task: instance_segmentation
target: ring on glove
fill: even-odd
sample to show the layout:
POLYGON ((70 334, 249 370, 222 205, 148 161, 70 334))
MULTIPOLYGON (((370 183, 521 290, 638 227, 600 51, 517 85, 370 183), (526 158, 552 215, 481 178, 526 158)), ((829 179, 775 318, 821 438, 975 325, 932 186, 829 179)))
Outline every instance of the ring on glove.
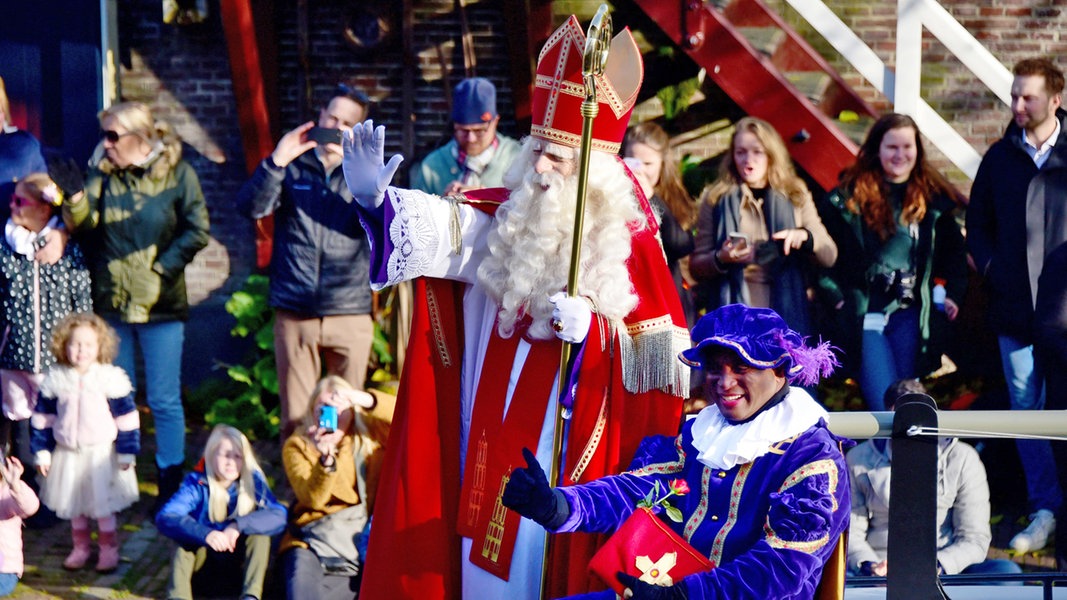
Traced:
POLYGON ((558 333, 563 331, 564 327, 563 321, 559 319, 554 319, 551 321, 551 325, 554 331, 558 333))

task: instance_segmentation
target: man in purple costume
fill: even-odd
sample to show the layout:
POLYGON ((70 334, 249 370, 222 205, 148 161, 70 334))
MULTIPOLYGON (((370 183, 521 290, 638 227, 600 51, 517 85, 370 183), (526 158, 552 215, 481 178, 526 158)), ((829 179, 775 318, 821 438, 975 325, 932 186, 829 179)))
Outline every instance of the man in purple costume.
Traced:
POLYGON ((691 333, 695 347, 680 354, 681 361, 705 372, 704 389, 709 406, 685 423, 678 437, 657 436, 645 438, 628 472, 579 485, 551 489, 535 460, 514 471, 502 499, 505 505, 553 532, 614 532, 658 483, 665 490, 674 479, 684 479, 692 492, 671 500, 684 516, 681 523, 667 523, 716 567, 671 582, 670 586, 654 585, 619 572, 618 579, 632 591, 634 599, 813 598, 826 562, 848 524, 850 501, 847 467, 841 449, 842 441, 827 430, 826 411, 802 389, 788 384, 813 385, 837 365, 828 343, 810 347, 773 310, 733 304, 703 316, 691 333))

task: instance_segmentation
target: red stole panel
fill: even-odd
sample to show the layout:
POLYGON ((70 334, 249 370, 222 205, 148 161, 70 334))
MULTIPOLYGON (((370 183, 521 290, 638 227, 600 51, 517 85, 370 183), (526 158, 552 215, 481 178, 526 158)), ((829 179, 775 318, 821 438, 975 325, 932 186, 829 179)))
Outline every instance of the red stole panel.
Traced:
POLYGON ((473 409, 464 470, 464 480, 460 495, 457 533, 473 540, 470 562, 506 581, 509 577, 511 561, 521 516, 505 508, 499 501, 512 467, 523 464, 521 448, 536 449, 558 368, 560 349, 559 340, 531 342, 530 350, 522 366, 511 402, 505 415, 505 402, 509 381, 519 344, 519 335, 507 339, 501 338, 494 328, 485 356, 473 409))

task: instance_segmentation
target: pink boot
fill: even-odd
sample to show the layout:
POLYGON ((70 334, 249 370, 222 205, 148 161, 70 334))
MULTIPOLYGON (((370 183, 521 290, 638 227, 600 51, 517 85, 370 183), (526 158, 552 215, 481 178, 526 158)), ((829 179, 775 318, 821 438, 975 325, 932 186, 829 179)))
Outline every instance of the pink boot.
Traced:
POLYGON ((63 563, 63 567, 68 570, 79 570, 85 566, 90 556, 90 533, 88 529, 78 529, 72 528, 71 533, 72 533, 73 549, 63 563))
POLYGON ((99 552, 97 564, 95 568, 98 573, 110 573, 117 569, 119 561, 119 548, 117 540, 117 533, 114 531, 98 531, 98 538, 99 552))

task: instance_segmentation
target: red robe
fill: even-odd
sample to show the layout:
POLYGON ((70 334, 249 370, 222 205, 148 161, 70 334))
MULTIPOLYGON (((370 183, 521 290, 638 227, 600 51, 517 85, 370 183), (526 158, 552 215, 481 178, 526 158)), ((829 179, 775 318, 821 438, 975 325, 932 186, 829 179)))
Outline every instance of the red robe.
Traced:
MULTIPOLYGON (((456 533, 460 486, 460 387, 463 350, 463 283, 439 279, 417 278, 410 341, 378 493, 360 598, 371 600, 460 598, 461 592, 461 537, 456 533)), ((566 441, 568 462, 561 471, 566 485, 620 472, 628 465, 640 441, 647 435, 678 433, 683 397, 688 388, 684 369, 675 353, 689 344, 684 316, 656 233, 656 222, 642 196, 648 226, 633 233, 628 269, 640 303, 624 321, 637 352, 623 351, 618 333, 611 341, 610 352, 601 352, 600 330, 595 319, 585 343, 577 379, 576 401, 566 441), (577 480, 571 479, 579 462, 585 466, 577 480), (624 355, 629 363, 625 385, 623 374, 624 355)), ((585 568, 604 536, 566 534, 550 540, 549 597, 555 597, 604 588, 585 568)), ((485 190, 476 195, 489 203, 471 202, 491 215, 507 193, 503 190, 485 190)), ((385 249, 380 215, 363 220, 379 254, 385 249)), ((523 465, 521 456, 515 456, 512 464, 523 465)))

